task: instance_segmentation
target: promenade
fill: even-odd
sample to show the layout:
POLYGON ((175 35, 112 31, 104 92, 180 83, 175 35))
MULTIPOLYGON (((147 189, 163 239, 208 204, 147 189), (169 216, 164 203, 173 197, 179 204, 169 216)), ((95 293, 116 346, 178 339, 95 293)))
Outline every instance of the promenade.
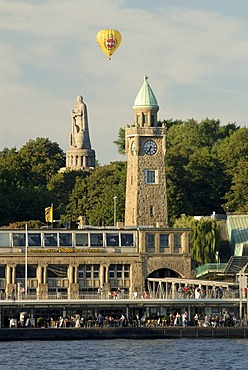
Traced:
MULTIPOLYGON (((100 313, 103 317, 112 317, 116 322, 115 326, 119 326, 118 321, 123 314, 131 323, 135 317, 144 317, 149 321, 160 319, 165 322, 171 314, 174 318, 178 314, 182 318, 183 313, 187 311, 187 317, 188 325, 194 325, 194 318, 196 313, 199 318, 199 324, 202 323, 206 316, 210 318, 217 317, 221 321, 226 313, 237 323, 241 324, 246 323, 248 304, 247 296, 239 288, 237 284, 224 282, 215 282, 199 280, 187 280, 171 278, 158 279, 149 280, 147 293, 139 292, 130 294, 126 294, 121 291, 119 294, 109 296, 109 295, 102 293, 84 295, 75 299, 67 296, 54 294, 42 299, 34 295, 17 296, 5 298, 0 300, 0 307, 1 327, 6 328, 10 327, 10 319, 15 318, 15 326, 19 326, 20 315, 23 311, 26 316, 32 318, 35 327, 38 318, 43 318, 48 325, 45 326, 57 328, 60 317, 69 322, 76 314, 88 322, 94 321, 100 313)), ((145 329, 157 329, 155 324, 155 327, 145 329)), ((170 326, 172 321, 174 320, 170 319, 170 326)))
POLYGON ((0 329, 0 341, 46 340, 94 340, 127 339, 181 339, 185 338, 190 339, 198 339, 196 338, 206 339, 213 338, 218 339, 222 338, 231 339, 248 339, 248 326, 244 327, 222 327, 214 328, 208 327, 204 328, 186 327, 164 327, 150 328, 144 327, 138 328, 128 327, 98 328, 100 327, 88 328, 40 328, 28 328, 8 329, 4 328, 0 329))

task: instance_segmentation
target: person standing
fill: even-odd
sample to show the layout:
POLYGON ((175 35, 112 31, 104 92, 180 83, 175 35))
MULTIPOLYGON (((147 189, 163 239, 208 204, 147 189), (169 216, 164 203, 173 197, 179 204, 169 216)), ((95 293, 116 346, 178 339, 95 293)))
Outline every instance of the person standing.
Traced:
POLYGON ((102 296, 103 289, 101 285, 98 289, 97 293, 98 297, 99 300, 100 298, 101 300, 102 296))
POLYGON ((195 326, 198 327, 198 322, 199 318, 197 312, 194 316, 194 318, 195 326))
POLYGON ((182 321, 183 327, 186 327, 188 324, 188 313, 185 311, 182 316, 182 321))
POLYGON ((99 327, 103 327, 104 319, 104 317, 99 313, 98 317, 97 318, 98 325, 99 327))
POLYGON ((180 324, 180 320, 181 316, 178 311, 174 317, 174 326, 179 326, 180 324))

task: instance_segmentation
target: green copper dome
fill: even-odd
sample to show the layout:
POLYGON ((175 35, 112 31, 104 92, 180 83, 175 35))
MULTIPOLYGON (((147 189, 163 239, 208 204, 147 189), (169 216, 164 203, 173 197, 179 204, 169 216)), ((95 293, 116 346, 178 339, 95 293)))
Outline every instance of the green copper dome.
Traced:
POLYGON ((158 106, 158 103, 156 98, 147 80, 148 80, 148 76, 144 76, 144 81, 142 86, 139 91, 134 103, 134 107, 141 106, 147 106, 151 107, 154 106, 158 106))

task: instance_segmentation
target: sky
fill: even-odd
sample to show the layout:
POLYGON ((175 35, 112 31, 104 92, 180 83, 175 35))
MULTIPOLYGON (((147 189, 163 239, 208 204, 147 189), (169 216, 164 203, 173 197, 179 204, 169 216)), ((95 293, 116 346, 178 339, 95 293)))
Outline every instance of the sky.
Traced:
POLYGON ((91 143, 100 164, 104 165, 117 160, 125 160, 125 156, 120 156, 113 141, 118 138, 119 129, 133 123, 134 117, 132 107, 145 75, 149 77, 148 81, 159 103, 158 119, 195 119, 199 121, 207 117, 220 120, 223 125, 234 121, 239 127, 248 126, 248 0, 57 0, 0 0, 0 151, 6 147, 19 149, 31 139, 43 137, 57 143, 66 152, 69 148, 69 138, 71 131, 71 113, 78 95, 82 95, 87 106, 91 143), (122 35, 122 43, 110 61, 96 43, 96 34, 103 29, 117 29, 122 35))

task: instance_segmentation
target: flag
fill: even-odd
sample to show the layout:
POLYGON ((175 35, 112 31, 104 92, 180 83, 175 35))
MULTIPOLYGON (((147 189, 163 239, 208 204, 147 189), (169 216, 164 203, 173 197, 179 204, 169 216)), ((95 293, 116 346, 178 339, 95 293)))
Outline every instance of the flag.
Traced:
POLYGON ((45 210, 45 221, 47 222, 51 222, 52 224, 53 220, 53 205, 49 206, 51 207, 46 207, 45 210))

